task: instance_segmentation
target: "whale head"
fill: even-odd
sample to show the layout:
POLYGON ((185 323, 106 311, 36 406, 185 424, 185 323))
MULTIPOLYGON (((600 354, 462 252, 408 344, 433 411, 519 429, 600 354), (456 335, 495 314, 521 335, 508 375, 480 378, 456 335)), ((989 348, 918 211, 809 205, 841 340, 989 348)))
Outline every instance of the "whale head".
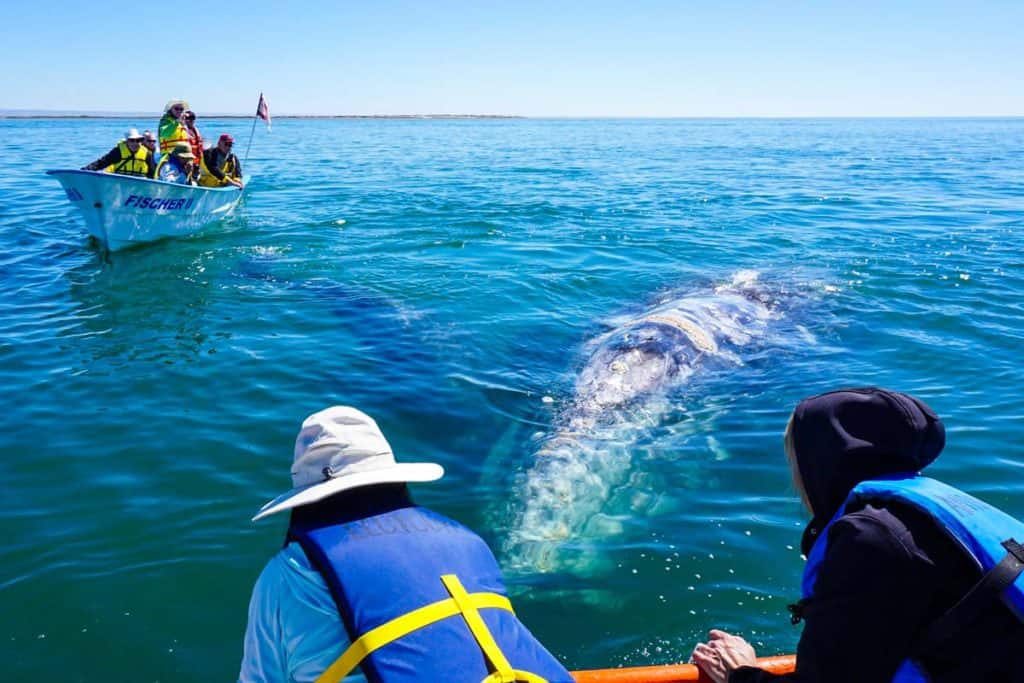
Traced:
POLYGON ((576 408, 585 412, 606 410, 626 406, 640 398, 662 391, 669 385, 682 381, 691 373, 694 360, 699 356, 700 351, 687 334, 677 327, 663 322, 640 320, 628 326, 614 331, 604 338, 579 375, 575 388, 576 408))

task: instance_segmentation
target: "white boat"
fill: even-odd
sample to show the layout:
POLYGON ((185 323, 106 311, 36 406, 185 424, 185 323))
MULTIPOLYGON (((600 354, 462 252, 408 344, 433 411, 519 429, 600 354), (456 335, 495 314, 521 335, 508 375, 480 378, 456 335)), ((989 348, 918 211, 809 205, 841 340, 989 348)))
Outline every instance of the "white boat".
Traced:
POLYGON ((172 183, 144 178, 84 170, 48 170, 47 174, 54 176, 62 185, 69 200, 82 211, 89 233, 108 249, 114 251, 137 244, 172 236, 190 235, 230 215, 242 196, 242 191, 233 185, 221 188, 211 188, 172 183))

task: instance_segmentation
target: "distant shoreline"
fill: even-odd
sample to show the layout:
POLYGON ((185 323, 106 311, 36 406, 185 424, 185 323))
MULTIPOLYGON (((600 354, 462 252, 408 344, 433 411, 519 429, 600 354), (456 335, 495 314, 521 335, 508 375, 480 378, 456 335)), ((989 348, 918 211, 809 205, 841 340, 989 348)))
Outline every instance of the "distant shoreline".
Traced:
MULTIPOLYGON (((406 114, 384 115, 305 115, 284 114, 273 116, 273 120, 294 119, 523 119, 528 117, 518 115, 484 114, 406 114)), ((0 119, 102 119, 159 118, 160 114, 150 113, 61 113, 0 111, 0 119)), ((203 119, 254 119, 254 115, 230 114, 207 114, 198 118, 203 119)))
MULTIPOLYGON (((925 115, 824 115, 820 116, 802 115, 793 116, 777 115, 709 116, 535 116, 499 114, 282 114, 273 116, 273 120, 497 120, 549 119, 576 120, 869 120, 873 119, 884 120, 962 120, 985 119, 1000 120, 1024 118, 1021 114, 990 114, 945 116, 925 115)), ((91 120, 158 119, 160 115, 152 112, 119 113, 115 112, 53 112, 26 110, 0 110, 0 120, 91 120)), ((199 120, 212 119, 253 120, 254 115, 212 113, 200 116, 199 120)))

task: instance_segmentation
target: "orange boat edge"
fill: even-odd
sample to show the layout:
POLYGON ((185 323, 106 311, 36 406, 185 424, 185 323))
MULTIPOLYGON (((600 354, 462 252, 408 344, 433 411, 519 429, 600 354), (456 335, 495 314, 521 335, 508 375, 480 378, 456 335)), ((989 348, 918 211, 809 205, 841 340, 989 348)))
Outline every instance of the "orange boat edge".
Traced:
MULTIPOLYGON (((684 683, 697 682, 706 683, 710 681, 694 664, 676 664, 655 666, 629 667, 610 669, 581 670, 571 672, 577 683, 684 683)), ((795 670, 796 659, 795 655, 781 655, 758 658, 757 667, 776 674, 790 673, 795 670)))

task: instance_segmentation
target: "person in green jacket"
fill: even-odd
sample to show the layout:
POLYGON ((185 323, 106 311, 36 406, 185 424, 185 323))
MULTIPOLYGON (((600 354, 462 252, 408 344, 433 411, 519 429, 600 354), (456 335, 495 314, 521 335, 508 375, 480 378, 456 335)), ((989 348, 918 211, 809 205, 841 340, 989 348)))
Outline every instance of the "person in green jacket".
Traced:
POLYGON ((178 99, 169 101, 165 107, 164 114, 160 120, 158 129, 160 148, 160 153, 165 156, 172 151, 177 144, 182 143, 190 144, 188 132, 182 119, 184 112, 190 107, 186 101, 178 99))

